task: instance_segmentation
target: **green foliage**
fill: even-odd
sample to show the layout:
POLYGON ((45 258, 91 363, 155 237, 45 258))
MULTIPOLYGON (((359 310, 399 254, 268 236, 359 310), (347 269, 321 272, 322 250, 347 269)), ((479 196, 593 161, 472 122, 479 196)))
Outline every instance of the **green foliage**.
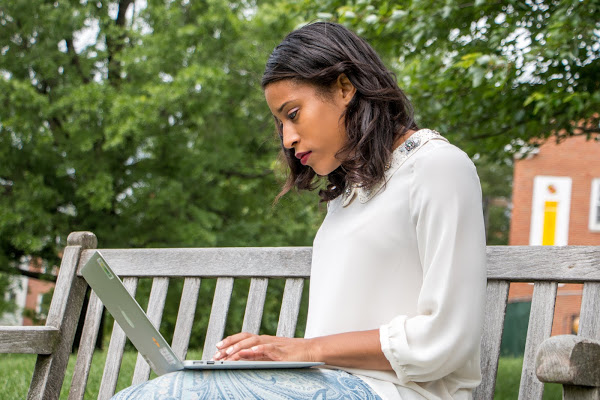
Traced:
POLYGON ((511 159, 507 158, 495 162, 491 160, 489 156, 478 154, 474 160, 481 183, 483 198, 483 205, 486 227, 487 245, 508 245, 508 239, 510 219, 508 204, 512 191, 512 174, 513 164, 511 159))
POLYGON ((200 246, 309 244, 322 216, 313 196, 289 196, 273 209, 270 203, 278 189, 273 160, 277 145, 259 84, 265 57, 285 33, 302 22, 322 18, 341 21, 368 39, 397 73, 399 80, 414 102, 420 125, 438 129, 470 154, 492 162, 505 159, 505 148, 517 149, 534 137, 574 133, 573 122, 588 118, 595 130, 600 96, 598 81, 598 1, 518 1, 466 4, 449 0, 441 7, 432 2, 393 2, 380 0, 304 2, 269 1, 239 2, 212 0, 179 3, 155 0, 139 11, 129 1, 112 2, 4 2, 0 9, 0 220, 0 268, 13 267, 22 255, 37 256, 54 265, 70 231, 87 229, 97 233, 101 247, 200 246))
POLYGON ((39 257, 55 265, 70 230, 91 230, 98 236, 100 247, 309 245, 322 217, 314 196, 288 196, 275 208, 271 204, 280 187, 273 168, 278 146, 269 112, 260 89, 260 79, 266 58, 279 39, 299 22, 275 1, 251 4, 214 0, 193 2, 149 1, 146 8, 136 11, 129 2, 10 2, 0 5, 0 189, 0 269, 8 270, 24 255, 39 257))
MULTIPOLYGON (((496 381, 496 386, 494 394, 494 399, 517 399, 519 396, 519 388, 523 363, 523 359, 518 357, 501 357, 499 361, 498 370, 496 381)), ((544 384, 544 389, 543 400, 558 400, 562 399, 562 385, 558 384, 544 384)))
MULTIPOLYGON (((0 271, 13 272, 22 256, 39 257, 48 265, 56 265, 69 231, 88 230, 97 234, 100 247, 181 247, 310 245, 324 213, 313 194, 285 196, 276 207, 271 204, 280 187, 281 174, 274 169, 279 145, 259 83, 266 58, 278 41, 300 21, 283 1, 238 2, 215 0, 179 2, 152 0, 141 11, 128 1, 68 2, 49 3, 37 0, 29 2, 11 1, 0 4, 0 218, 0 271)), ((172 334, 182 283, 174 282, 169 293, 164 326, 172 334)), ((202 285, 198 316, 198 328, 207 322, 215 283, 207 281, 202 285)), ((241 320, 244 304, 233 301, 230 321, 241 320)), ((272 284, 273 298, 267 301, 267 309, 275 308, 276 294, 284 289, 279 283, 272 284)), ((142 299, 148 296, 150 284, 141 283, 138 292, 142 299)), ((203 333, 196 330, 191 344, 200 346, 203 333)), ((273 332, 273 321, 266 317, 266 331, 273 332)), ((44 315, 28 315, 41 323, 44 315)), ((242 282, 236 291, 247 290, 242 282)))
POLYGON ((498 2, 446 0, 442 3, 430 0, 421 1, 358 0, 352 1, 329 0, 320 2, 304 2, 312 9, 326 13, 321 16, 348 25, 372 43, 387 60, 414 103, 421 125, 439 130, 471 155, 485 154, 497 160, 505 158, 504 149, 518 150, 532 139, 554 135, 591 134, 598 131, 600 100, 600 84, 597 78, 600 74, 600 19, 600 2, 596 0, 513 0, 498 2), (588 120, 589 126, 576 127, 583 120, 588 120))
POLYGON ((11 281, 10 276, 6 274, 0 273, 0 318, 6 313, 12 313, 17 308, 12 298, 11 281))

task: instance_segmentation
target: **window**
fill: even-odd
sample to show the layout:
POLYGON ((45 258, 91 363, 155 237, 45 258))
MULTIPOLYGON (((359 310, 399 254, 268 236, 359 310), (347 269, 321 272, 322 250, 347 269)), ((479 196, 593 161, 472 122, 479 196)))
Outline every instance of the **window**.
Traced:
POLYGON ((596 232, 600 232, 600 177, 592 180, 591 194, 590 205, 590 212, 589 227, 590 231, 596 232))
POLYGON ((532 211, 531 218, 530 236, 529 245, 547 245, 562 246, 568 244, 571 194, 572 181, 571 177, 549 176, 535 176, 533 184, 532 211))

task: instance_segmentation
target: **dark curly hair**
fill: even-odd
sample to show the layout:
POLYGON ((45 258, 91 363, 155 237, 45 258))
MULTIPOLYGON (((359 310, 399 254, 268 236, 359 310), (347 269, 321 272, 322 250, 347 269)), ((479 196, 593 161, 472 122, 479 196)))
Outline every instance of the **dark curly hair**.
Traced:
MULTIPOLYGON (((346 187, 355 184, 369 187, 383 179, 386 165, 390 160, 394 142, 411 129, 418 129, 414 119, 412 106, 404 93, 398 86, 395 75, 387 69, 377 54, 368 43, 340 24, 325 22, 315 22, 289 33, 273 51, 268 59, 261 83, 264 90, 271 83, 288 79, 313 85, 321 93, 328 93, 340 75, 344 73, 357 90, 344 113, 347 143, 337 154, 349 154, 337 169, 327 175, 328 185, 319 192, 322 201, 329 201, 340 195, 346 187)), ((280 126, 276 123, 282 146, 282 154, 290 169, 286 182, 277 199, 293 188, 313 190, 318 186, 318 176, 310 167, 302 165, 294 155, 294 150, 283 147, 283 134, 280 126)))

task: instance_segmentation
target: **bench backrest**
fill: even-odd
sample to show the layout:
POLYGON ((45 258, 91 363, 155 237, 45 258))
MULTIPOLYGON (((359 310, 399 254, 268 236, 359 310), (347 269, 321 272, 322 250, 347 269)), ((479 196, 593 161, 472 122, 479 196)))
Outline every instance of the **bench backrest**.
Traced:
MULTIPOLYGON (((238 278, 251 278, 242 330, 258 334, 269 279, 286 279, 277 332, 281 336, 294 336, 304 281, 310 274, 311 247, 296 248, 218 248, 172 249, 101 249, 102 253, 123 281, 130 292, 135 293, 138 279, 152 277, 153 281, 147 309, 151 321, 158 326, 161 320, 170 278, 185 278, 173 339, 173 349, 183 359, 186 355, 202 278, 217 278, 204 348, 204 359, 211 356, 216 344, 223 336, 234 280, 238 278)), ((579 335, 600 339, 600 247, 569 246, 561 247, 488 246, 488 278, 486 312, 482 348, 482 362, 483 381, 474 394, 475 399, 493 399, 509 286, 511 282, 534 282, 534 289, 526 341, 519 399, 542 399, 543 385, 535 376, 535 356, 539 344, 550 336, 558 283, 567 282, 584 283, 579 335)), ((42 336, 23 339, 28 343, 19 347, 20 351, 9 351, 1 342, 10 334, 0 328, 0 352, 26 352, 39 354, 29 394, 30 398, 58 398, 77 320, 87 285, 76 271, 89 259, 95 247, 95 237, 89 233, 73 233, 65 252, 46 327, 40 328, 42 336)), ((82 399, 84 394, 100 323, 103 305, 92 292, 89 303, 70 391, 69 399, 82 399)), ((110 398, 115 390, 126 340, 123 331, 115 324, 109 346, 98 399, 110 398)), ((150 367, 138 355, 132 385, 147 380, 150 374, 150 367)))

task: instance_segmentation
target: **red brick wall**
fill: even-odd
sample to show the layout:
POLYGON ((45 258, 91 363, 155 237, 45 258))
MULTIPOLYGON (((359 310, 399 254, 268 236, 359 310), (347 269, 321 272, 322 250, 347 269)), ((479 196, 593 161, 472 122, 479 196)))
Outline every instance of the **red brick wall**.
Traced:
MULTIPOLYGON (((27 293, 25 303, 25 309, 34 310, 37 308, 39 295, 46 293, 54 287, 54 283, 40 280, 33 278, 29 278, 28 281, 27 293)), ((33 272, 42 272, 41 266, 39 263, 39 259, 33 259, 29 266, 29 270, 33 272)), ((33 325, 33 320, 28 317, 23 317, 23 325, 28 326, 33 325)))
POLYGON ((533 184, 534 177, 538 175, 555 176, 566 176, 572 178, 571 209, 569 227, 569 244, 586 245, 600 245, 600 232, 590 232, 588 227, 592 178, 600 178, 600 142, 592 140, 587 141, 584 136, 576 136, 557 144, 552 139, 541 146, 538 154, 526 159, 516 160, 514 170, 511 225, 509 240, 509 245, 529 245, 529 239, 533 184))
MULTIPOLYGON (((600 232, 591 232, 588 227, 590 207, 591 183, 594 178, 600 178, 600 141, 588 140, 582 135, 563 140, 559 145, 553 138, 540 146, 539 153, 528 158, 515 161, 514 171, 511 224, 509 239, 509 245, 529 245, 529 239, 534 177, 539 175, 550 176, 566 176, 572 178, 571 203, 568 244, 573 245, 600 245, 600 232)), ((579 314, 581 298, 581 285, 567 284, 558 288, 558 293, 552 335, 570 333, 574 316, 579 314)), ((530 301, 534 286, 526 283, 511 284, 508 301, 530 301)))

